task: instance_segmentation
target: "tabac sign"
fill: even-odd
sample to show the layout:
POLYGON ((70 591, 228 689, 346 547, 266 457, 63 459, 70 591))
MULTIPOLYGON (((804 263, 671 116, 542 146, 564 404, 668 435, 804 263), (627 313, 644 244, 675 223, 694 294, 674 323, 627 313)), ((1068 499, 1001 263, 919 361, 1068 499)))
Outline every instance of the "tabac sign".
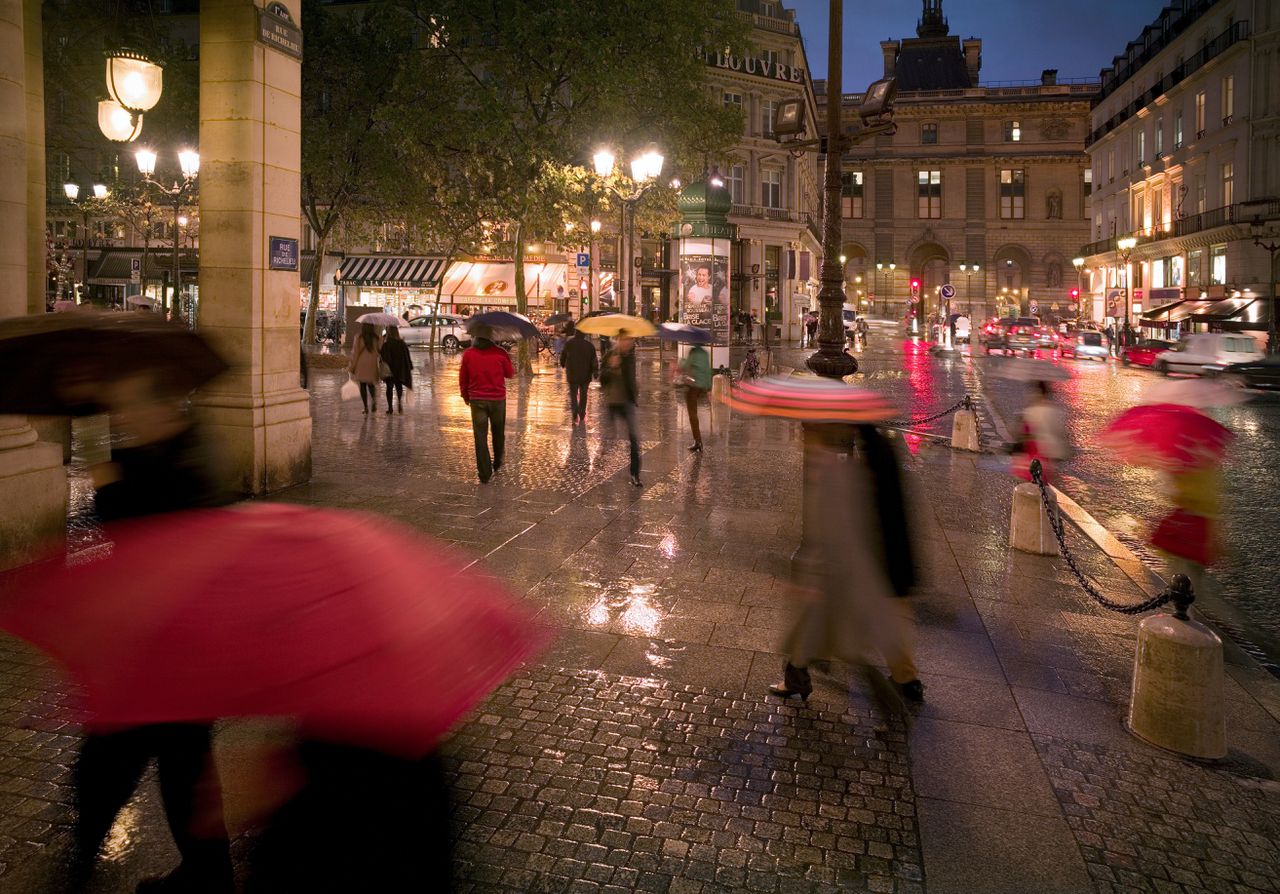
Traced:
POLYGON ((744 58, 721 52, 707 53, 707 65, 719 68, 789 83, 805 83, 805 69, 791 66, 765 58, 748 57, 744 58))

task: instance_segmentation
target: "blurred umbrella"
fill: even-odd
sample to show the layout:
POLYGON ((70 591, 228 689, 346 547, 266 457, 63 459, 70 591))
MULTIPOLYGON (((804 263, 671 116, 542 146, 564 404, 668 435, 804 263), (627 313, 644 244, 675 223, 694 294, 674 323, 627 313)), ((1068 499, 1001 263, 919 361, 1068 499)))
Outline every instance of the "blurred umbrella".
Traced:
POLYGON ((582 319, 577 325, 577 329, 587 334, 614 337, 626 336, 635 337, 654 336, 658 331, 651 322, 639 317, 623 314, 604 314, 582 319))
POLYGON ((543 325, 550 326, 557 326, 574 321, 574 317, 568 313, 554 313, 547 317, 543 321, 543 325))
POLYGON ((1100 433, 1097 443, 1123 461, 1172 473, 1183 472, 1208 466, 1220 460, 1234 436, 1231 431, 1200 411, 1189 407, 1170 404, 1150 404, 1133 407, 1121 414, 1100 433))
POLYGON ((734 409, 753 415, 781 417, 811 422, 852 423, 871 423, 889 420, 894 414, 893 408, 877 393, 838 381, 812 376, 772 376, 734 386, 726 401, 734 409))
POLYGON ((426 754, 449 728, 537 650, 542 640, 527 615, 499 582, 465 570, 463 561, 409 528, 375 515, 265 503, 233 508, 166 514, 107 529, 115 544, 110 557, 74 567, 51 563, 19 573, 0 605, 0 626, 44 649, 73 672, 85 686, 88 707, 99 723, 123 726, 252 716, 295 717, 306 734, 409 756, 426 754))
POLYGON ((400 318, 394 315, 383 312, 371 312, 357 317, 355 323, 366 323, 377 326, 393 326, 398 327, 402 325, 404 321, 400 318))
POLYGON ((1144 389, 1140 403, 1144 405, 1153 404, 1168 404, 1199 408, 1232 406, 1247 402, 1250 396, 1241 385, 1233 384, 1221 379, 1173 379, 1156 382, 1144 389))
POLYGON ((658 337, 663 340, 672 341, 686 344, 705 345, 711 344, 714 340, 714 336, 710 330, 688 324, 666 322, 659 325, 658 330, 658 337))
POLYGON ((473 335, 488 337, 492 340, 502 340, 537 337, 539 333, 538 327, 524 315, 506 311, 493 311, 470 316, 464 323, 464 329, 473 335))
POLYGON ((1028 382, 1040 381, 1045 382, 1065 381, 1071 378, 1069 371, 1050 362, 1028 358, 1004 358, 991 364, 989 368, 992 375, 999 378, 1028 382))
POLYGON ((125 298, 125 303, 131 305, 150 308, 155 306, 156 302, 151 298, 141 295, 130 295, 125 298))
POLYGON ((187 328, 156 315, 100 312, 82 309, 75 313, 39 314, 0 320, 0 370, 0 413, 47 415, 77 415, 102 411, 92 400, 93 391, 103 383, 145 371, 157 371, 162 381, 178 393, 190 392, 227 369, 227 365, 201 336, 187 328))

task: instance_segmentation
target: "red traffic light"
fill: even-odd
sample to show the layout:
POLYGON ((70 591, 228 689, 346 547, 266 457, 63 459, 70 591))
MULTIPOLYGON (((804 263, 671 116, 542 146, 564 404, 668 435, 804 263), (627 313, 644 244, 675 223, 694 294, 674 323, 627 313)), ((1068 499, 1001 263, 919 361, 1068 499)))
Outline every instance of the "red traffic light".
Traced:
POLYGON ((1072 299, 1075 299, 1079 297, 1080 293, 1079 289, 1074 288, 1071 289, 1069 294, 1072 299))
POLYGON ((918 290, 921 285, 920 281, 917 279, 911 279, 911 288, 914 290, 918 290))

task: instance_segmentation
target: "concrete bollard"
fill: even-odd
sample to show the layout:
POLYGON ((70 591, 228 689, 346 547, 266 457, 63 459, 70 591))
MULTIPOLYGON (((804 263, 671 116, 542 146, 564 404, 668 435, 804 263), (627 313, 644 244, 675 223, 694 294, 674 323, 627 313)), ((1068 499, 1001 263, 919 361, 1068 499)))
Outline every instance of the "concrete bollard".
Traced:
POLYGON ((711 397, 713 401, 720 401, 724 400, 728 393, 730 386, 730 382, 727 376, 721 374, 717 374, 712 377, 711 397))
POLYGON ((1012 548, 1025 552, 1042 555, 1052 555, 1058 552, 1056 539, 1042 504, 1038 486, 1031 482, 1024 482, 1014 488, 1010 527, 1010 544, 1012 548))
POLYGON ((970 409, 960 409, 953 415, 953 429, 951 439, 951 447, 955 449, 978 452, 980 448, 978 441, 976 413, 970 409))
POLYGON ((1186 609, 1194 597, 1189 579, 1180 574, 1174 576, 1170 589, 1176 608, 1174 615, 1162 613, 1147 618, 1140 624, 1134 667, 1130 706, 1126 726, 1138 738, 1167 750, 1202 759, 1220 759, 1227 754, 1225 726, 1223 649, 1221 639, 1209 628, 1189 618, 1186 609))

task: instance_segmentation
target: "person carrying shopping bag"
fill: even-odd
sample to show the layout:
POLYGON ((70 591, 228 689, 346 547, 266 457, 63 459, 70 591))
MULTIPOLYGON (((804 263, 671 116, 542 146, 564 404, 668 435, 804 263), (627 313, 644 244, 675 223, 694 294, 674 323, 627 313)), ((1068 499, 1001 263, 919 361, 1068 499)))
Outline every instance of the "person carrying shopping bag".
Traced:
POLYGON ((377 405, 377 386, 379 379, 380 350, 382 345, 382 339, 378 334, 377 329, 372 323, 363 323, 356 338, 349 369, 352 378, 358 385, 364 414, 369 415, 371 402, 375 410, 377 405))

